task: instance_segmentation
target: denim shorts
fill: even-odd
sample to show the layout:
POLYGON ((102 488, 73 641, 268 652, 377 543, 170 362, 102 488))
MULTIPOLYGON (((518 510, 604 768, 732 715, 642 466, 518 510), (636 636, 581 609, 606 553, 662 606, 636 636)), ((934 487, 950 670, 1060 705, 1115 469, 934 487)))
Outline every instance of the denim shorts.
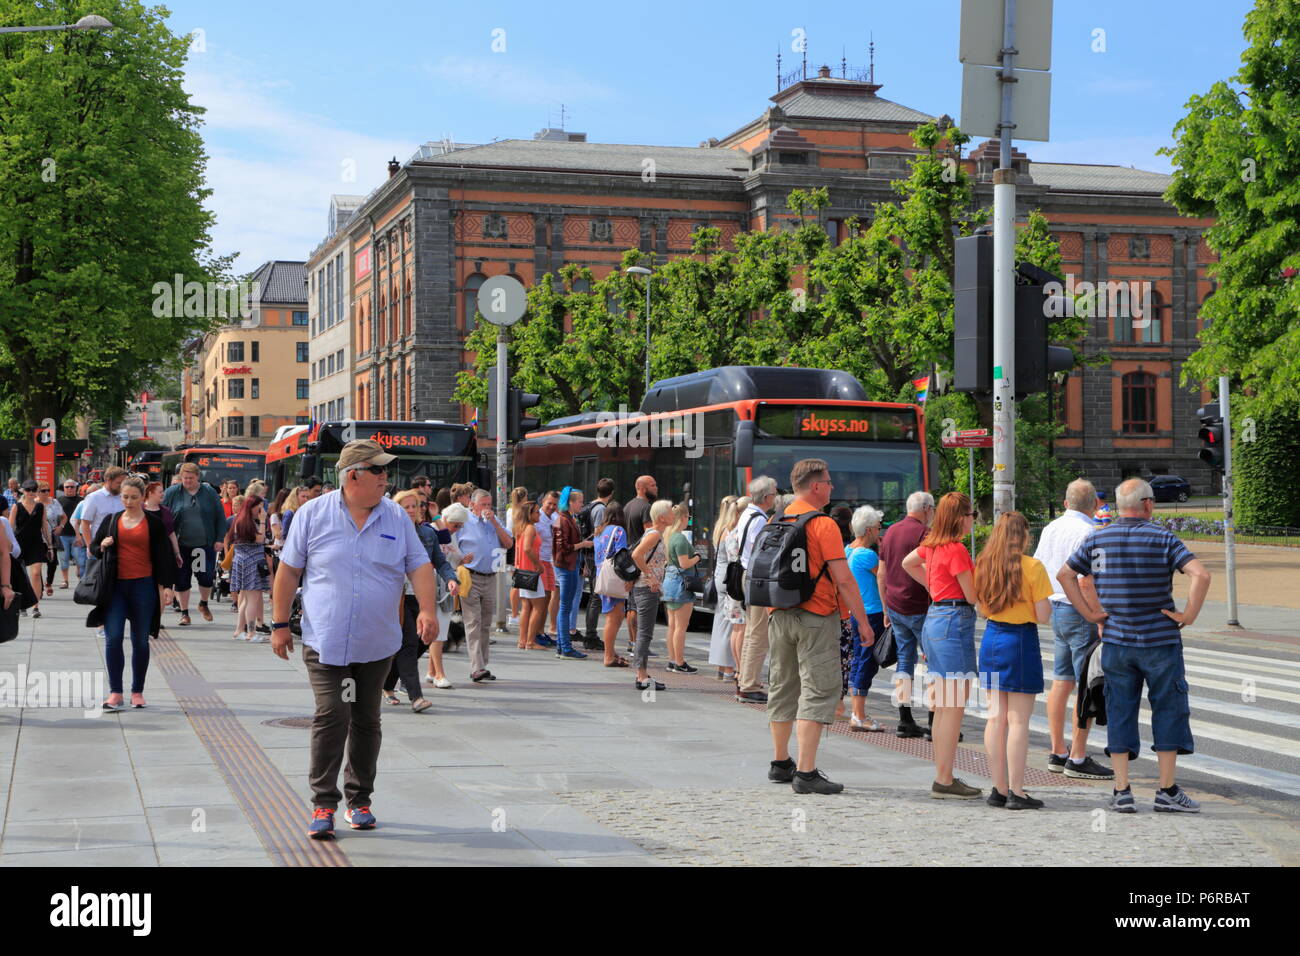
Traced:
POLYGON ((973 677, 977 670, 974 636, 976 613, 974 607, 967 605, 942 605, 934 604, 927 612, 922 634, 922 646, 927 658, 929 676, 956 679, 973 677))
POLYGON ((1034 623, 1014 624, 989 619, 985 628, 979 651, 979 670, 981 686, 987 690, 1017 693, 1040 694, 1044 689, 1043 667, 1037 627, 1034 623))
POLYGON ((1078 681, 1084 665, 1087 650, 1097 639, 1097 626, 1090 622, 1071 605, 1052 602, 1051 622, 1054 636, 1054 667, 1053 676, 1055 680, 1078 681))
POLYGON ((914 614, 903 614, 890 609, 889 614, 897 650, 896 678, 905 675, 910 678, 913 676, 918 655, 918 648, 926 617, 926 613, 914 614))
POLYGON ((1130 758, 1138 757, 1140 749, 1139 724, 1139 708, 1144 682, 1151 710, 1153 752, 1174 751, 1181 755, 1194 753, 1194 743, 1189 723, 1190 706, 1181 643, 1144 647, 1135 647, 1105 642, 1102 648, 1102 666, 1105 673, 1105 694, 1108 738, 1107 755, 1127 752, 1130 758))

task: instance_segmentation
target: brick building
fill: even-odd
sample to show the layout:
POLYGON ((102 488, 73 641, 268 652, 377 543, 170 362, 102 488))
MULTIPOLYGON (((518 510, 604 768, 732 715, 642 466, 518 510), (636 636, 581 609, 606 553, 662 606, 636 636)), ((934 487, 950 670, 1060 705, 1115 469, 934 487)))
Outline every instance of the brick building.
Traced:
MULTIPOLYGON (((592 143, 581 133, 545 129, 531 140, 507 140, 463 149, 428 143, 407 164, 390 163, 388 180, 357 205, 307 263, 311 273, 346 250, 352 411, 357 417, 468 420, 472 412, 451 402, 456 372, 469 366, 461 344, 473 326, 477 290, 490 275, 513 274, 527 285, 569 261, 584 264, 599 278, 616 266, 623 249, 654 251, 659 261, 687 252, 696 227, 719 226, 725 243, 741 229, 766 229, 791 216, 784 201, 792 188, 828 186, 832 206, 822 214, 833 242, 843 238, 845 218, 866 218, 875 203, 895 199, 889 181, 907 174, 912 128, 936 117, 882 98, 870 76, 822 68, 813 77, 801 71, 781 80, 767 110, 735 131, 692 148, 592 143)), ((1204 269, 1211 256, 1201 235, 1211 221, 1182 218, 1161 198, 1168 176, 1119 166, 1035 162, 1017 149, 1019 220, 1035 208, 1045 213, 1062 245, 1064 268, 1077 281, 1149 281, 1153 288, 1151 321, 1142 327, 1102 314, 1091 320, 1087 351, 1110 353, 1111 365, 1072 374, 1059 391, 1068 432, 1056 445, 1102 487, 1132 474, 1181 472, 1199 493, 1210 491, 1210 474, 1198 460, 1195 411, 1204 395, 1178 387, 1182 361, 1195 347, 1199 306, 1212 289, 1204 269)), ((977 204, 991 206, 996 142, 979 145, 963 161, 976 181, 977 204)))

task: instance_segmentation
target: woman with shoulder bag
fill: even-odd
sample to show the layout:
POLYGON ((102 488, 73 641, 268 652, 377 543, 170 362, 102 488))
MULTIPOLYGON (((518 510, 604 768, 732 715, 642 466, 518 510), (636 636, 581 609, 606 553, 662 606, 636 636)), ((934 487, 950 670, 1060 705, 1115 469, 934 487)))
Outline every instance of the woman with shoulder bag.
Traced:
POLYGON ((22 494, 9 511, 9 519, 21 550, 21 560, 38 601, 32 608, 32 617, 40 618, 39 598, 44 592, 44 566, 50 550, 50 538, 44 507, 38 499, 38 483, 30 478, 22 483, 22 494))
POLYGON ((169 602, 176 569, 174 553, 161 517, 143 508, 146 485, 142 479, 128 476, 121 485, 122 512, 104 517, 91 543, 90 553, 100 560, 106 574, 107 603, 93 608, 87 618, 87 627, 105 627, 106 658, 110 693, 102 706, 105 711, 123 710, 124 643, 126 624, 129 619, 132 650, 132 708, 144 708, 143 688, 149 662, 149 637, 156 629, 163 603, 169 602), (114 560, 105 560, 111 550, 114 560))
POLYGON ((512 517, 515 540, 515 568, 513 585, 521 600, 518 649, 548 649, 535 641, 544 623, 549 598, 541 580, 540 539, 536 525, 540 515, 540 507, 537 501, 524 501, 515 506, 512 517), (531 588, 524 586, 530 581, 534 584, 531 588))
MULTIPOLYGON (((722 501, 718 517, 713 529, 714 557, 714 579, 716 602, 708 662, 718 668, 717 680, 735 680, 737 659, 733 649, 737 625, 744 625, 743 609, 726 591, 726 577, 728 565, 738 559, 738 535, 732 533, 737 527, 739 518, 748 506, 750 499, 727 495, 722 501)), ((740 635, 743 641, 743 626, 740 635)))
POLYGON ((684 501, 673 506, 673 521, 667 532, 667 560, 663 588, 663 601, 668 622, 667 646, 669 661, 666 668, 671 672, 695 673, 699 670, 685 661, 685 636, 694 603, 693 579, 699 572, 691 573, 700 560, 685 532, 690 520, 689 508, 684 501))
POLYGON ((665 685, 648 677, 648 658, 662 592, 666 561, 665 534, 673 520, 673 504, 661 498, 652 504, 649 513, 650 523, 631 555, 640 573, 631 592, 636 615, 637 639, 633 662, 636 668, 636 689, 643 691, 653 686, 656 691, 665 690, 665 685))
POLYGON ((232 636, 236 641, 242 639, 254 643, 267 643, 270 628, 259 624, 263 614, 264 595, 270 588, 269 568, 265 554, 265 522, 262 505, 263 499, 257 495, 244 496, 226 535, 225 546, 228 552, 233 548, 230 585, 232 594, 238 593, 236 629, 232 636))
MULTIPOLYGON (((623 508, 619 502, 611 500, 606 506, 604 521, 600 528, 596 530, 594 553, 598 585, 601 578, 600 570, 614 553, 627 546, 627 536, 623 508)), ((615 649, 618 633, 627 610, 628 598, 600 593, 601 611, 606 615, 603 634, 604 640, 604 667, 629 667, 628 661, 616 653, 615 649)), ((615 579, 623 586, 625 593, 631 593, 631 583, 623 581, 615 575, 615 579)), ((591 599, 595 600, 597 595, 594 591, 591 599)))

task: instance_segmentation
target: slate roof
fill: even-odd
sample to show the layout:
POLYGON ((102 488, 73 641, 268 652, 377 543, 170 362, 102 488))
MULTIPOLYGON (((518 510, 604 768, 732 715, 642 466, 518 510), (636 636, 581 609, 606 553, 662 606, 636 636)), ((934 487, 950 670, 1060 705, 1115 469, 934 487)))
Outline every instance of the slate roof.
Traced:
POLYGON ((746 153, 725 148, 653 146, 512 139, 458 150, 449 154, 417 159, 414 164, 427 166, 512 167, 640 174, 644 171, 643 161, 648 158, 654 159, 656 175, 735 179, 749 172, 749 161, 746 153))
POLYGON ((929 115, 877 96, 849 95, 829 95, 825 93, 802 90, 780 101, 780 108, 790 117, 834 119, 857 121, 881 121, 922 123, 936 118, 929 115))
POLYGON ((271 260, 265 263, 253 274, 250 280, 259 284, 260 302, 267 303, 285 303, 290 304, 305 303, 307 298, 305 261, 296 261, 271 260))
POLYGON ((1121 166, 1030 162, 1030 174, 1035 184, 1043 185, 1057 191, 1072 191, 1163 194, 1171 179, 1171 175, 1121 166))

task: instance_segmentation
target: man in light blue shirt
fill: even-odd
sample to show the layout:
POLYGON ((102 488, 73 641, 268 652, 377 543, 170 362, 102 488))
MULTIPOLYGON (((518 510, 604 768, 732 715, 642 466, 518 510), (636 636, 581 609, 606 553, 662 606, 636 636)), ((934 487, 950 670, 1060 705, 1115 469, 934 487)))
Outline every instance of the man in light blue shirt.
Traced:
POLYGON ((323 840, 333 836, 333 817, 341 796, 336 783, 346 747, 344 786, 348 807, 345 818, 353 829, 374 829, 375 819, 369 808, 381 742, 380 711, 382 685, 402 641, 403 582, 409 575, 419 606, 416 631, 423 638, 436 632, 436 586, 433 567, 410 518, 400 506, 385 496, 388 465, 397 459, 376 442, 367 440, 347 443, 337 460, 341 489, 314 499, 299 509, 283 548, 273 590, 273 651, 286 661, 294 646, 288 623, 295 591, 302 584, 303 657, 317 702, 312 729, 310 778, 315 806, 309 837, 323 840))
POLYGON ((455 544, 464 556, 463 565, 470 571, 471 588, 460 596, 462 617, 471 659, 471 681, 496 680, 487 667, 489 660, 489 627, 496 610, 496 573, 505 568, 505 554, 514 540, 501 526, 492 508, 492 495, 481 488, 471 495, 471 515, 455 537, 455 544))

